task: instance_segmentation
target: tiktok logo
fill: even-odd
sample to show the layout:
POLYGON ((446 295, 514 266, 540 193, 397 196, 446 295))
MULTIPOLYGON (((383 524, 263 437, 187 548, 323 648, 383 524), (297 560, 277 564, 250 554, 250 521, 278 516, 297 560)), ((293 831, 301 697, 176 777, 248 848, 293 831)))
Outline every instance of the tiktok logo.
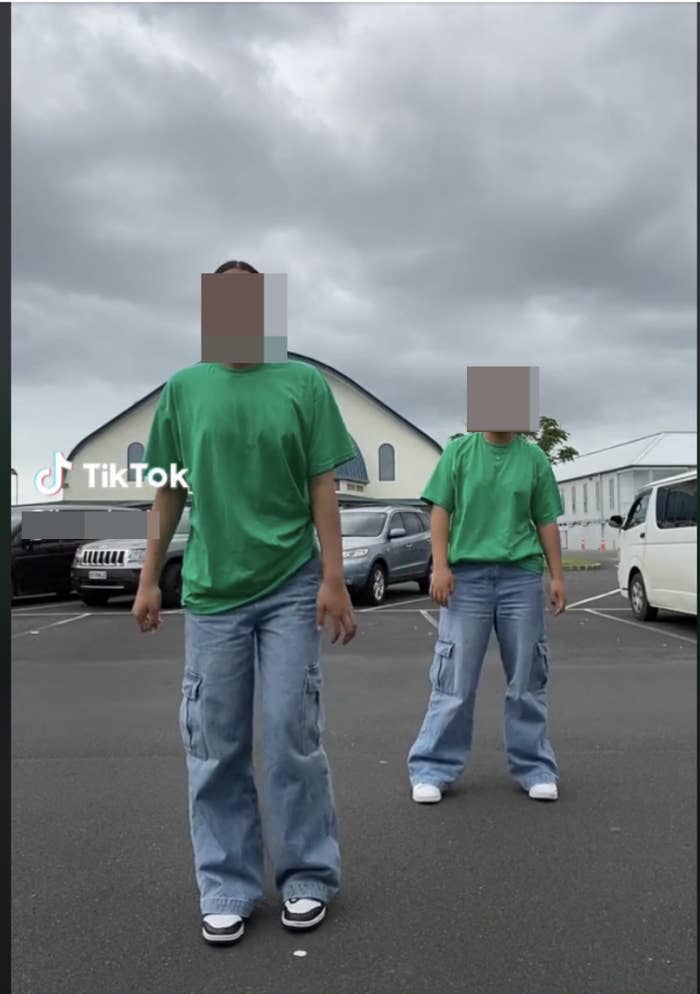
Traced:
POLYGON ((34 477, 34 486, 37 491, 43 495, 50 497, 59 495, 63 489, 64 471, 72 469, 72 463, 64 457, 62 453, 55 452, 53 458, 52 465, 38 470, 34 477))

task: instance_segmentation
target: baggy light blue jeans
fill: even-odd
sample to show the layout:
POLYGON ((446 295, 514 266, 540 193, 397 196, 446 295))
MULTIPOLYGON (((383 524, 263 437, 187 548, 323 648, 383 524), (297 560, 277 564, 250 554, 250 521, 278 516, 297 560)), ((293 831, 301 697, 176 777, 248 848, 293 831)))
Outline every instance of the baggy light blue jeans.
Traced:
POLYGON ((478 683, 491 632, 495 627, 507 684, 504 714, 504 734, 510 774, 527 791, 536 783, 557 782, 558 768, 548 733, 546 691, 549 674, 549 653, 544 624, 544 593, 541 575, 515 566, 503 564, 459 564, 452 568, 456 586, 446 608, 440 610, 438 636, 429 676, 432 689, 424 722, 408 757, 411 784, 426 783, 444 789, 460 777, 467 764, 472 745, 474 708, 478 683))
POLYGON ((283 900, 303 896, 328 902, 339 889, 340 863, 334 800, 328 761, 320 739, 325 720, 321 698, 322 676, 319 661, 320 634, 316 630, 316 605, 321 566, 316 556, 266 597, 236 609, 214 615, 185 613, 186 659, 179 719, 187 761, 190 826, 201 914, 226 913, 249 917, 263 892, 264 845, 252 761, 253 712, 256 647, 261 691, 266 761, 265 786, 269 821, 267 837, 275 871, 275 882, 283 900))

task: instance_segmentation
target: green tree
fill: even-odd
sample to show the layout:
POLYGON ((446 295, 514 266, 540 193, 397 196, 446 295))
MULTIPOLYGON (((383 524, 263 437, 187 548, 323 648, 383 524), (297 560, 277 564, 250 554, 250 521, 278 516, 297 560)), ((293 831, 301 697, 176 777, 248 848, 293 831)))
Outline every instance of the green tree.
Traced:
MULTIPOLYGON (((523 432, 517 433, 537 444, 547 455, 552 465, 565 462, 571 461, 579 455, 578 451, 570 445, 565 444, 569 438, 569 434, 558 423, 556 419, 542 416, 539 421, 539 429, 535 432, 523 432)), ((463 431, 450 435, 449 440, 464 436, 463 431)))
POLYGON ((552 465, 574 460, 580 453, 570 445, 565 444, 569 438, 569 433, 559 425, 555 418, 542 416, 539 420, 539 429, 535 432, 524 432, 518 433, 535 442, 547 455, 552 465))

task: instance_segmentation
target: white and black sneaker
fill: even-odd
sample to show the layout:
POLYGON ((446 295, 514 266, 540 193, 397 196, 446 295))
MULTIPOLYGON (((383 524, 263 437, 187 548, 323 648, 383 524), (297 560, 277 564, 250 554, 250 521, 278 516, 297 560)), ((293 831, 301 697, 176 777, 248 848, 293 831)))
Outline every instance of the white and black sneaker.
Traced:
POLYGON ((284 902, 282 913, 282 924, 288 929, 310 929, 321 923, 326 915, 326 904, 322 901, 316 899, 302 898, 291 898, 284 902))
POLYGON ((202 926, 202 935, 207 942, 215 944, 230 944, 236 942, 244 935, 245 923, 243 918, 237 915, 227 914, 210 914, 203 917, 202 926))

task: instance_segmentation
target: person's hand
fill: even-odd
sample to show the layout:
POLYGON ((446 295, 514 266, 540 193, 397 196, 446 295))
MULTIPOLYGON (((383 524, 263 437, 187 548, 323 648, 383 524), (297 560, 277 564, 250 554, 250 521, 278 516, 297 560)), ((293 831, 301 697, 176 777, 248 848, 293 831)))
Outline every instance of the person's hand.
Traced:
POLYGON ((431 575, 430 588, 429 592, 432 599, 441 606, 447 606, 448 600, 454 590, 454 577, 452 572, 446 565, 445 567, 435 568, 431 575))
POLYGON ((338 640, 342 629, 344 634, 342 644, 348 644, 354 637, 357 630, 357 625, 352 603, 344 579, 335 580, 322 580, 319 589, 317 597, 317 627, 320 632, 324 629, 327 615, 330 619, 332 632, 331 644, 338 640))
POLYGON ((139 586, 134 603, 130 613, 136 618, 141 632, 156 631, 160 626, 161 591, 157 585, 143 588, 139 586))
POLYGON ((550 601, 552 608, 552 612, 555 616, 562 613, 566 610, 567 602, 563 579, 561 580, 550 579, 550 601))

